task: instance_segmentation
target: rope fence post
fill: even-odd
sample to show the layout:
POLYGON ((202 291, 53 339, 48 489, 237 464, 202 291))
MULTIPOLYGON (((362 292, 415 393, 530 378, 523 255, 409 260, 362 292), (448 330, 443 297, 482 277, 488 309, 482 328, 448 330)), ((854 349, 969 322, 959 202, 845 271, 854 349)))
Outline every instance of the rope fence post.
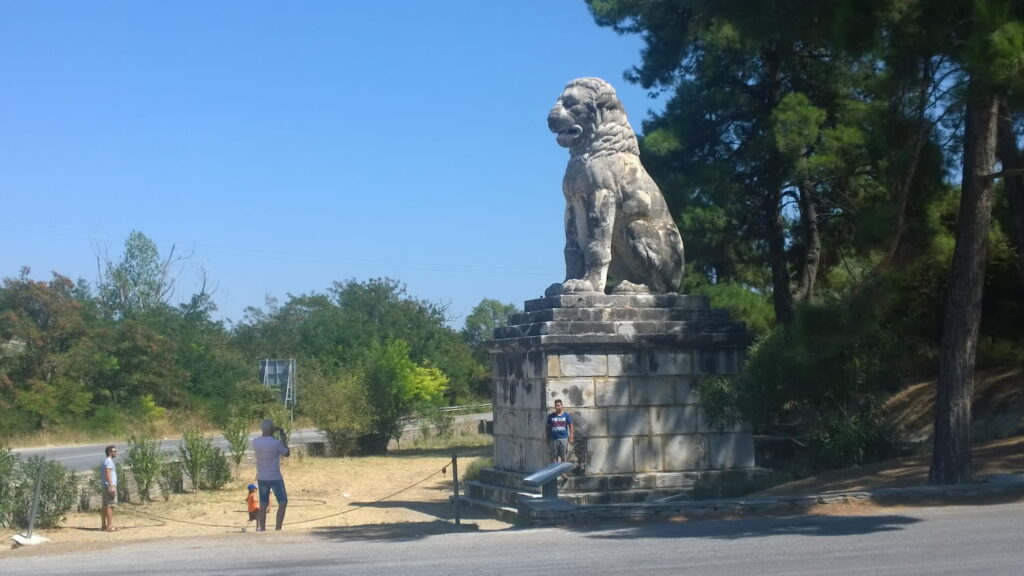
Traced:
POLYGON ((460 494, 458 467, 458 458, 457 453, 453 453, 452 457, 453 475, 453 508, 455 524, 460 526, 460 494))
POLYGON ((26 538, 32 539, 39 503, 42 482, 46 467, 46 462, 45 457, 40 460, 40 464, 34 489, 34 492, 32 501, 26 538))

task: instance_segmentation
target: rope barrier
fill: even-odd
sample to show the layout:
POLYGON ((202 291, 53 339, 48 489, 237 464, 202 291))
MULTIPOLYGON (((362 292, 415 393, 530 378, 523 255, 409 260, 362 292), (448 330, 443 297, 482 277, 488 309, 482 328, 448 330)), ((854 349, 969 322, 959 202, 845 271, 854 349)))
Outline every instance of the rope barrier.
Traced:
MULTIPOLYGON (((374 505, 389 499, 413 488, 440 474, 445 474, 452 461, 448 461, 443 467, 424 478, 408 486, 388 495, 366 504, 353 506, 339 512, 315 518, 285 523, 284 526, 289 526, 312 522, 347 514, 356 510, 374 505)), ((164 521, 163 526, 168 522, 174 522, 198 526, 221 528, 238 528, 238 525, 229 525, 205 523, 160 516, 155 514, 135 510, 121 509, 122 513, 157 521, 164 521)), ((323 503, 326 506, 326 501, 311 499, 304 499, 323 503)))

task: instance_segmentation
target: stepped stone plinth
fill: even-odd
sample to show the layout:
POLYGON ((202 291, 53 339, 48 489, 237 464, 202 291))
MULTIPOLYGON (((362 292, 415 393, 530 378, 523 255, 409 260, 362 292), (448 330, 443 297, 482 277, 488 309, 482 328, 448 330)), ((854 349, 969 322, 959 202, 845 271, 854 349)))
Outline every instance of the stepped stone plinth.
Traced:
POLYGON ((749 428, 741 426, 721 431, 704 421, 696 386, 698 379, 709 375, 737 373, 750 338, 743 323, 732 321, 726 311, 711 308, 706 297, 674 294, 605 295, 595 293, 556 296, 526 301, 523 314, 513 315, 509 326, 497 330, 491 343, 494 395, 494 467, 476 496, 508 505, 524 495, 518 479, 549 464, 545 422, 555 399, 562 399, 576 426, 572 458, 578 467, 559 489, 562 496, 580 504, 640 501, 682 494, 701 481, 754 472, 754 447, 749 428))

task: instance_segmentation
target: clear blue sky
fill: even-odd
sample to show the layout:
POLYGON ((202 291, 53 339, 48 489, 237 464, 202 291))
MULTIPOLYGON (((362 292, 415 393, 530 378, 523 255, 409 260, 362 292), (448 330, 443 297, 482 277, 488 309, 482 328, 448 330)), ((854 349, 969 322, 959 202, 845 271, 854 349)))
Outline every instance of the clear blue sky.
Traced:
POLYGON ((641 40, 597 27, 582 0, 434 1, 387 2, 5 2, 0 5, 0 278, 14 277, 27 265, 33 279, 48 280, 52 272, 96 282, 98 251, 117 259, 131 230, 143 231, 166 255, 172 246, 192 257, 183 262, 176 295, 182 299, 196 291, 202 269, 216 289, 217 318, 239 321, 246 306, 263 306, 266 298, 325 291, 333 281, 387 276, 405 283, 413 296, 448 306, 454 328, 483 297, 521 305, 563 277, 561 180, 568 156, 546 128, 546 114, 566 82, 575 77, 600 76, 614 83, 636 129, 656 103, 621 76, 640 60, 641 40))

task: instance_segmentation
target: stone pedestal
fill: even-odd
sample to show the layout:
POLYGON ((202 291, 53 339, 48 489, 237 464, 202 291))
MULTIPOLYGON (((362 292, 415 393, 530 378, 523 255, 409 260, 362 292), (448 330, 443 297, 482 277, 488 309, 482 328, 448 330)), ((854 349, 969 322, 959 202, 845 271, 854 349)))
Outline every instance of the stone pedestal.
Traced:
POLYGON ((613 295, 585 294, 544 298, 525 302, 525 313, 513 316, 510 326, 497 330, 491 344, 494 393, 494 468, 482 476, 494 492, 501 485, 517 490, 517 479, 549 464, 545 422, 555 400, 560 398, 574 419, 576 439, 572 459, 578 466, 560 492, 580 504, 643 500, 684 492, 700 481, 726 473, 746 473, 754 469, 754 450, 750 431, 743 427, 722 431, 705 424, 695 383, 704 375, 737 373, 750 338, 742 323, 732 321, 724 310, 711 309, 706 297, 683 295, 613 295))

